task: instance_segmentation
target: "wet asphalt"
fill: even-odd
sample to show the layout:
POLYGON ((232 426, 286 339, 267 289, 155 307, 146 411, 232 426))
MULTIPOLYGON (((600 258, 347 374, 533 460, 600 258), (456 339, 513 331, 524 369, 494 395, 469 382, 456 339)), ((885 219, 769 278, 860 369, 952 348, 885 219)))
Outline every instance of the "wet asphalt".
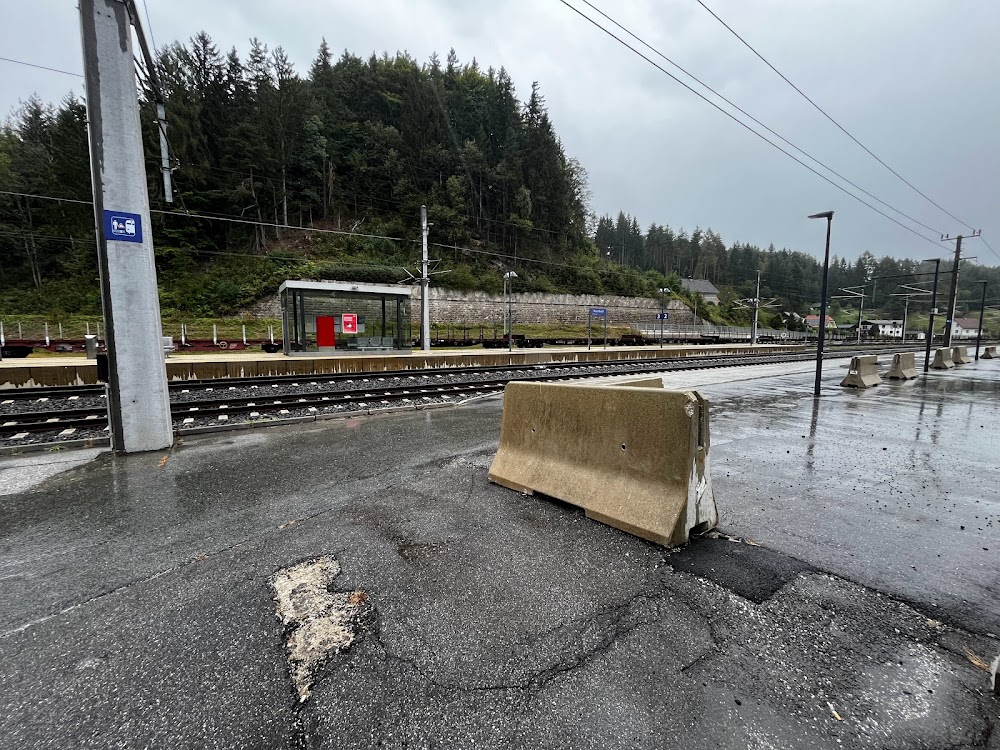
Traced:
POLYGON ((752 379, 745 373, 671 374, 669 384, 700 388, 712 401, 713 474, 723 530, 673 553, 587 519, 572 507, 510 492, 485 481, 499 431, 499 398, 460 407, 188 438, 168 453, 126 457, 52 454, 61 470, 16 458, 0 464, 0 586, 0 747, 343 748, 359 747, 734 748, 1000 748, 999 703, 970 656, 988 660, 1000 653, 999 490, 1000 362, 982 362, 906 384, 887 384, 865 392, 840 391, 838 365, 828 363, 824 397, 814 402, 807 370, 778 365, 752 379), (350 649, 329 659, 315 677, 313 696, 301 704, 293 691, 268 577, 281 568, 328 553, 341 564, 336 590, 366 592, 376 612, 350 649))

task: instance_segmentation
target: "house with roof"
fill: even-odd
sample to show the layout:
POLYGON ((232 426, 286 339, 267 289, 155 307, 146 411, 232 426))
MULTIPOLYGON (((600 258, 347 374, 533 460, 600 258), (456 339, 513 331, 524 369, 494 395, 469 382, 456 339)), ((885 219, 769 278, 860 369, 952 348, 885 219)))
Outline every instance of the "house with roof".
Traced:
POLYGON ((719 291, 711 282, 706 279, 681 279, 681 286, 686 292, 700 294, 705 301, 709 303, 718 305, 720 301, 719 291))
MULTIPOLYGON (((818 329, 820 317, 818 314, 810 314, 805 317, 805 321, 808 328, 813 329, 818 329)), ((837 325, 832 316, 828 315, 827 314, 825 327, 828 329, 836 329, 837 325)))
POLYGON ((956 318, 952 323, 952 339, 975 339, 979 334, 979 321, 975 318, 956 318))
POLYGON ((865 330, 867 335, 871 337, 890 338, 901 338, 902 334, 903 320, 879 319, 866 319, 862 321, 862 326, 865 330))

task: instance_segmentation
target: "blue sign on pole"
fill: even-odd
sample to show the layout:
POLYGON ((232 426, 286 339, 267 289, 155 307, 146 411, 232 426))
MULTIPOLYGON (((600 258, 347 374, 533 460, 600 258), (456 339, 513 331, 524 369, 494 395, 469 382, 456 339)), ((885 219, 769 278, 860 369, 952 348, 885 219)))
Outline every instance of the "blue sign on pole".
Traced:
POLYGON ((590 317, 606 317, 607 313, 606 308, 590 308, 590 317))
POLYGON ((103 210, 103 227, 106 240, 141 243, 143 241, 142 232, 141 216, 137 214, 118 211, 103 210))
POLYGON ((656 318, 658 320, 669 320, 669 313, 665 312, 663 313, 657 313, 656 318))

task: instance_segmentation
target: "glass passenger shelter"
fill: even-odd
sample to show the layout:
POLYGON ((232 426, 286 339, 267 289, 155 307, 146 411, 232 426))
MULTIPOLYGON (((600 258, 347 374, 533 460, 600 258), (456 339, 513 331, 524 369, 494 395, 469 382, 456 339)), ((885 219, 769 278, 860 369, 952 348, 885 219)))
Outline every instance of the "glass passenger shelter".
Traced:
POLYGON ((282 313, 283 348, 286 355, 410 350, 412 342, 410 307, 410 287, 402 285, 385 285, 332 281, 301 281, 287 280, 280 285, 279 294, 282 313))

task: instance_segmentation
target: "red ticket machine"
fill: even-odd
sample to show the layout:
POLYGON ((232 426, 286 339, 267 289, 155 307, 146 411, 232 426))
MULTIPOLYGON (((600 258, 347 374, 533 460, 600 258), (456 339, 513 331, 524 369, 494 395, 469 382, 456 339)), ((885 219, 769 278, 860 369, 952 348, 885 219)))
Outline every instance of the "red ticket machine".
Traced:
POLYGON ((335 324, 335 316, 316 316, 316 328, 317 346, 320 348, 335 347, 336 343, 335 324))

